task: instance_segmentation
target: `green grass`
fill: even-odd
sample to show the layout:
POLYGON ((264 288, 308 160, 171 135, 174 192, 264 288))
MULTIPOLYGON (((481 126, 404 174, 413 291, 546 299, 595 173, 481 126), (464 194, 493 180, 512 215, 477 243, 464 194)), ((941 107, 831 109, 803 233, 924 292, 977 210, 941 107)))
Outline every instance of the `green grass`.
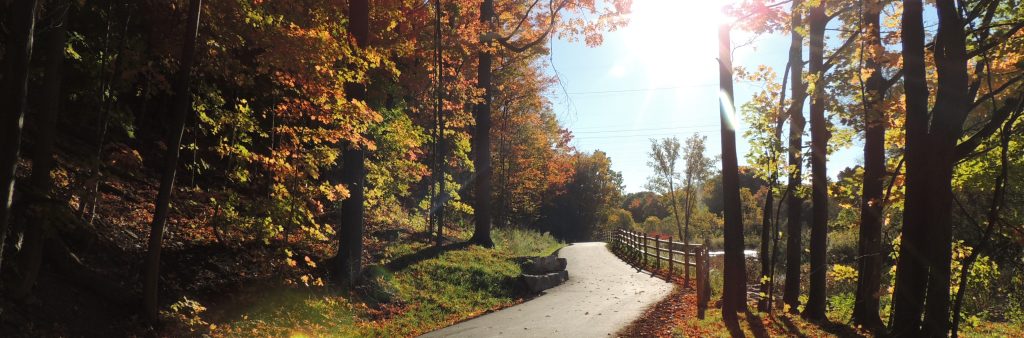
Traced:
MULTIPOLYGON (((563 245, 550 236, 526 230, 498 229, 492 234, 497 247, 490 249, 475 246, 445 252, 436 257, 416 262, 398 271, 390 271, 379 265, 368 267, 368 275, 372 278, 371 286, 357 291, 341 291, 328 288, 293 288, 260 295, 258 301, 223 323, 216 323, 213 336, 338 336, 412 336, 447 326, 453 323, 520 302, 525 294, 515 279, 521 272, 517 261, 518 257, 551 254, 563 245)), ((389 260, 429 247, 424 243, 399 242, 389 247, 384 255, 389 260)))

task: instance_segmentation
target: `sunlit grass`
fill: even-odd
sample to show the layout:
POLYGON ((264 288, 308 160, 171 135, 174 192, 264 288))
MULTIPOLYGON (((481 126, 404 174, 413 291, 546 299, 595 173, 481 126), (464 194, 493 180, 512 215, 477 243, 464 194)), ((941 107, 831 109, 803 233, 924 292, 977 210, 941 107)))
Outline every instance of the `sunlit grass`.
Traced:
MULTIPOLYGON (((516 257, 550 254, 563 245, 550 236, 526 230, 498 230, 494 231, 495 249, 487 249, 475 246, 445 252, 434 258, 422 260, 397 271, 390 271, 379 265, 368 267, 368 274, 372 280, 370 287, 354 291, 333 290, 329 288, 312 289, 300 288, 278 290, 267 294, 260 294, 259 303, 249 306, 225 323, 216 323, 213 336, 336 337, 365 336, 414 336, 520 302, 524 294, 515 278, 521 273, 516 257)), ((430 246, 426 244, 398 242, 388 248, 388 256, 393 258, 412 253, 430 246)))

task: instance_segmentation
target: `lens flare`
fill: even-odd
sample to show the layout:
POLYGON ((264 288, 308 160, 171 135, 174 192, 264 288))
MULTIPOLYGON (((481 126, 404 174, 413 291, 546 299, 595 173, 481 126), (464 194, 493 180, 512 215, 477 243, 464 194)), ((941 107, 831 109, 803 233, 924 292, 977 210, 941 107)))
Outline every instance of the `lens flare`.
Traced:
POLYGON ((719 101, 721 109, 721 113, 725 116, 726 127, 728 130, 735 131, 737 126, 736 124, 737 122, 735 114, 735 109, 733 104, 733 100, 728 94, 723 91, 719 91, 719 101))

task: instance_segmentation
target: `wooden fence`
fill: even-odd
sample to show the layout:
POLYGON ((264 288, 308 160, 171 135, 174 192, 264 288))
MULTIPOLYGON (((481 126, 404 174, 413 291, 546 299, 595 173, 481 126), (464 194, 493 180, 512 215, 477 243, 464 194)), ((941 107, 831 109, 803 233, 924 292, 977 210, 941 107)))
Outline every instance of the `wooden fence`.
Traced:
POLYGON ((698 317, 703 319, 710 293, 710 284, 708 278, 709 267, 707 241, 703 245, 675 242, 670 236, 666 239, 662 239, 637 232, 621 229, 616 229, 611 236, 612 247, 623 259, 644 267, 654 267, 649 270, 655 273, 662 271, 665 275, 666 279, 671 280, 680 269, 683 277, 685 286, 689 287, 691 267, 694 271, 697 297, 698 317), (662 270, 663 265, 667 269, 662 270))

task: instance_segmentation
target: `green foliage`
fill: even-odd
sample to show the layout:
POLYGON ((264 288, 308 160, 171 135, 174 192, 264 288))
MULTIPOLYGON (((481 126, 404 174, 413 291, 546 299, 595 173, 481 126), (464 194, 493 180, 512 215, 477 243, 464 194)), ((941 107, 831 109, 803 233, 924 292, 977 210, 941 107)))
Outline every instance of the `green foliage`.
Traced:
POLYGON ((850 266, 839 264, 833 264, 827 274, 827 280, 829 289, 832 294, 840 294, 848 293, 852 294, 856 289, 856 283, 858 275, 856 268, 850 266))
MULTIPOLYGON (((991 298, 993 294, 989 292, 993 286, 999 279, 999 266, 987 256, 981 254, 970 268, 967 281, 968 285, 964 297, 964 306, 961 314, 962 318, 979 317, 985 317, 985 313, 991 308, 991 298)), ((953 244, 951 271, 951 284, 950 289, 951 297, 955 296, 960 287, 961 271, 966 259, 974 249, 960 241, 953 244)))
POLYGON ((855 303, 855 296, 853 292, 841 292, 843 293, 834 294, 828 297, 828 310, 826 314, 829 320, 836 322, 845 322, 852 316, 855 303))
POLYGON ((755 71, 751 72, 741 68, 737 69, 737 77, 764 83, 764 89, 756 94, 740 107, 741 114, 748 127, 744 134, 750 145, 750 149, 746 155, 747 162, 755 168, 755 173, 762 179, 768 181, 782 176, 785 165, 784 151, 781 136, 782 123, 787 117, 784 107, 779 107, 780 103, 788 106, 789 102, 780 102, 780 93, 785 90, 777 81, 778 75, 769 67, 762 65, 755 71))
MULTIPOLYGON (((391 227, 397 226, 411 229, 411 225, 402 221, 414 219, 405 215, 404 205, 409 205, 412 198, 412 189, 429 171, 422 160, 423 150, 427 137, 422 127, 414 124, 403 108, 381 109, 382 121, 369 129, 368 133, 376 145, 376 150, 370 153, 366 166, 367 173, 366 180, 368 188, 365 193, 368 221, 380 226, 391 227)), ((461 187, 455 182, 451 182, 450 187, 456 191, 461 187)))
POLYGON ((621 208, 629 210, 635 222, 642 222, 651 217, 662 218, 668 216, 670 212, 670 206, 666 205, 657 193, 649 191, 630 193, 625 196, 621 208))
POLYGON ((197 301, 184 297, 169 306, 169 310, 161 312, 161 317, 171 320, 176 323, 180 323, 186 329, 190 332, 203 331, 207 330, 209 323, 202 319, 201 315, 208 309, 197 301))
POLYGON ((609 213, 607 218, 605 227, 609 229, 624 229, 633 231, 637 230, 637 225, 633 221, 632 215, 629 211, 622 209, 615 209, 609 213))
POLYGON ((856 258, 859 254, 858 248, 859 232, 859 227, 850 228, 836 229, 829 233, 828 248, 828 253, 829 262, 840 264, 856 265, 856 258))
POLYGON ((590 154, 578 154, 575 159, 574 174, 566 185, 566 193, 557 197, 542 213, 547 217, 542 220, 542 229, 548 230, 557 238, 567 241, 590 240, 600 238, 610 230, 605 222, 609 214, 619 207, 623 186, 621 174, 611 169, 611 159, 603 152, 598 150, 590 154))

